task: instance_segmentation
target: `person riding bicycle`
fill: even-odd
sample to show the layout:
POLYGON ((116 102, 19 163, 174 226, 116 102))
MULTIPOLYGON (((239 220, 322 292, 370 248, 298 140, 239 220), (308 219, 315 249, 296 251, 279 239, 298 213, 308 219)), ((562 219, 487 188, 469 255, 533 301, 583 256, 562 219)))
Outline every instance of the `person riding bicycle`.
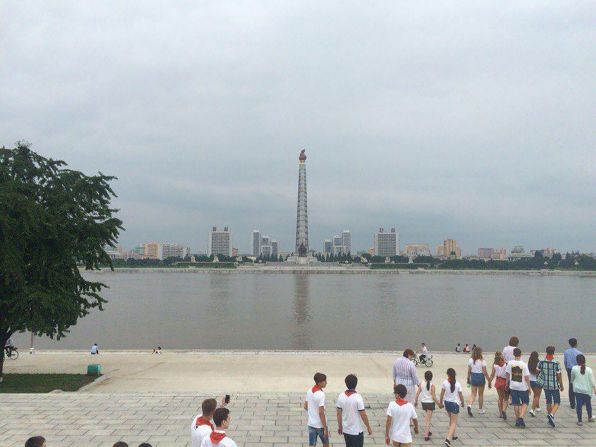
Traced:
POLYGON ((10 354, 15 348, 14 342, 10 336, 6 342, 5 343, 5 348, 4 346, 5 351, 9 354, 10 357, 10 354))
POLYGON ((419 356, 421 364, 422 363, 424 363, 426 358, 427 358, 429 352, 427 346, 426 347, 425 343, 421 343, 421 348, 419 356))

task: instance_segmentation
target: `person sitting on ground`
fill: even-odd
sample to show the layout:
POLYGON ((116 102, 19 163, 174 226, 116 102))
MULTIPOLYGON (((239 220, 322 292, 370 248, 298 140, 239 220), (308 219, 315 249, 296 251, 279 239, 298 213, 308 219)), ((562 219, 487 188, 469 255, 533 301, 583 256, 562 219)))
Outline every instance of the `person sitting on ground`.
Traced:
POLYGON ((554 358, 555 350, 555 346, 548 346, 546 349, 546 359, 540 361, 537 368, 539 373, 536 379, 536 385, 544 391, 547 405, 547 421, 550 426, 555 428, 555 415, 560 405, 560 391, 564 390, 560 365, 554 358))
POLYGON ((470 352, 470 348, 468 344, 466 343, 464 346, 463 351, 464 353, 468 353, 470 352))
POLYGON ((46 440, 43 436, 36 436, 28 439, 25 444, 25 447, 47 447, 46 440))
POLYGON ((158 347, 153 349, 153 354, 161 354, 162 349, 159 345, 158 347))
POLYGON ((324 447, 329 447, 329 435, 327 422, 325 412, 325 393, 323 391, 327 384, 327 378, 325 374, 318 372, 313 377, 315 385, 307 390, 304 407, 308 414, 308 425, 309 446, 315 446, 319 437, 324 447))
POLYGON ((231 422, 230 410, 226 408, 219 408, 214 411, 213 419, 216 427, 213 432, 202 440, 201 447, 214 447, 218 446, 223 447, 237 447, 237 444, 232 439, 227 436, 226 431, 228 429, 231 422))
POLYGON ((363 398, 356 390, 358 379, 354 374, 349 374, 345 379, 347 390, 339 394, 336 405, 337 409, 338 434, 343 435, 347 447, 362 447, 364 442, 364 434, 362 428, 362 422, 364 422, 370 436, 372 432, 365 409, 363 398))
POLYGON ((423 363, 428 355, 428 349, 425 343, 421 343, 421 347, 420 358, 420 362, 423 363))
POLYGON ((200 447, 202 440, 213 432, 214 426, 211 421, 217 408, 217 401, 211 398, 203 400, 201 407, 202 413, 194 418, 193 422, 191 425, 191 439, 192 447, 200 447))
POLYGON ((515 357, 513 353, 514 349, 518 347, 519 345, 519 338, 516 336, 512 336, 509 341, 509 345, 508 346, 503 348, 502 353, 505 360, 505 362, 509 363, 511 361, 515 359, 515 357))
POLYGON ((123 441, 119 441, 117 442, 112 446, 115 447, 129 447, 127 443, 123 441))
POLYGON ((396 360, 393 367, 393 375, 394 385, 403 384, 407 390, 406 400, 411 403, 415 402, 416 388, 420 383, 420 382, 417 376, 416 368, 412 361, 411 361, 415 355, 413 349, 406 349, 403 353, 403 355, 396 360))
POLYGON ((506 370, 512 402, 516 418, 516 427, 521 428, 526 428, 524 417, 529 403, 530 375, 527 364, 521 360, 521 351, 518 347, 513 350, 514 360, 507 363, 506 370))
POLYGON ((98 345, 97 343, 94 343, 90 350, 90 354, 93 355, 97 355, 99 354, 99 350, 98 345))
POLYGON ((457 353, 461 353, 462 351, 462 349, 460 343, 458 343, 455 349, 456 354, 457 353))
POLYGON ((395 401, 390 402, 386 412, 387 416, 386 422, 385 439, 386 446, 391 444, 395 447, 401 446, 405 447, 411 445, 412 441, 412 437, 410 428, 410 424, 413 422, 415 434, 419 433, 418 423, 416 410, 412 404, 405 400, 408 390, 402 383, 394 386, 395 401))

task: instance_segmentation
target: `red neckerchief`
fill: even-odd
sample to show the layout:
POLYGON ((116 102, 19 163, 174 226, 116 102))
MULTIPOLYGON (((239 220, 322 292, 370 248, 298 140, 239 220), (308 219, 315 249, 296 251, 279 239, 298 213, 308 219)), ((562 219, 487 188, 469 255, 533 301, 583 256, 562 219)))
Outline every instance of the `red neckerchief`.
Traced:
POLYGON ((202 425, 206 425, 210 426, 210 427, 213 432, 214 428, 214 427, 212 423, 207 419, 202 416, 201 416, 197 418, 195 422, 195 427, 201 426, 202 425))
POLYGON ((554 355, 552 354, 546 354, 546 360, 550 361, 554 360, 554 355))
POLYGON ((215 444, 217 444, 226 437, 226 433, 224 432, 213 431, 210 435, 210 440, 215 444))
POLYGON ((356 393, 356 391, 352 389, 349 389, 345 391, 345 395, 348 397, 352 396, 351 395, 356 393))
POLYGON ((321 389, 318 385, 314 385, 316 386, 313 386, 311 390, 313 394, 317 392, 318 391, 322 391, 322 387, 321 389))
POLYGON ((408 403, 409 402, 401 398, 396 398, 396 403, 400 406, 402 406, 408 403))

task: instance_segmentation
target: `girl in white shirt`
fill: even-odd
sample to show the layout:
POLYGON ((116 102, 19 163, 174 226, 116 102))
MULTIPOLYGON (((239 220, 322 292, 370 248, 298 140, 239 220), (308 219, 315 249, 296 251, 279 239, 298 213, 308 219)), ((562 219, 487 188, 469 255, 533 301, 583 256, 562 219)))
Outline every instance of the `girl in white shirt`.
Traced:
POLYGON ((497 351, 495 354, 491 374, 489 380, 489 386, 496 376, 495 385, 498 395, 498 401, 499 417, 506 420, 507 418, 506 412, 508 404, 506 368, 507 364, 501 352, 497 351))
POLYGON ((442 409, 444 401, 444 406, 449 416, 449 426, 447 436, 444 443, 446 447, 451 447, 451 441, 459 438, 455 434, 460 405, 462 408, 464 400, 461 385, 456 380, 456 371, 452 368, 447 369, 447 380, 443 381, 439 405, 442 409))
POLYGON ((531 388, 533 395, 533 399, 530 411, 529 412, 532 417, 536 417, 536 411, 540 411, 539 405, 542 389, 538 386, 537 381, 537 376, 540 371, 538 368, 539 359, 539 355, 537 351, 533 351, 530 355, 528 362, 528 367, 530 374, 530 380, 531 388))
POLYGON ((467 407, 468 416, 473 417, 472 410, 471 408, 478 393, 479 413, 483 414, 486 412, 483 408, 483 396, 486 383, 488 382, 489 389, 491 388, 491 384, 487 370, 486 362, 483 358, 482 354, 482 350, 480 346, 475 346, 468 363, 468 368, 467 383, 471 385, 471 393, 467 407))
POLYGON ((429 441, 432 434, 430 430, 432 415, 435 409, 435 405, 439 403, 436 397, 435 389, 435 385, 431 383, 433 376, 432 371, 426 371, 424 376, 425 382, 419 386, 416 396, 415 405, 416 407, 418 403, 419 397, 421 397, 420 402, 421 400, 422 408, 426 412, 425 421, 425 435, 424 440, 429 441))

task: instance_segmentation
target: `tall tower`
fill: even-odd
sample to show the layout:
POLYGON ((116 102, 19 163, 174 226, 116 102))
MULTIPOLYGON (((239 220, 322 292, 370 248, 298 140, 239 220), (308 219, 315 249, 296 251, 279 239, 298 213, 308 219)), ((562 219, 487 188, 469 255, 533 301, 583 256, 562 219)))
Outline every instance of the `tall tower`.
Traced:
POLYGON ((306 156, 304 148, 299 155, 299 173, 298 186, 297 209, 296 232, 296 240, 295 253, 298 257, 303 258, 308 256, 309 247, 308 236, 308 224, 307 201, 306 167, 306 156))

